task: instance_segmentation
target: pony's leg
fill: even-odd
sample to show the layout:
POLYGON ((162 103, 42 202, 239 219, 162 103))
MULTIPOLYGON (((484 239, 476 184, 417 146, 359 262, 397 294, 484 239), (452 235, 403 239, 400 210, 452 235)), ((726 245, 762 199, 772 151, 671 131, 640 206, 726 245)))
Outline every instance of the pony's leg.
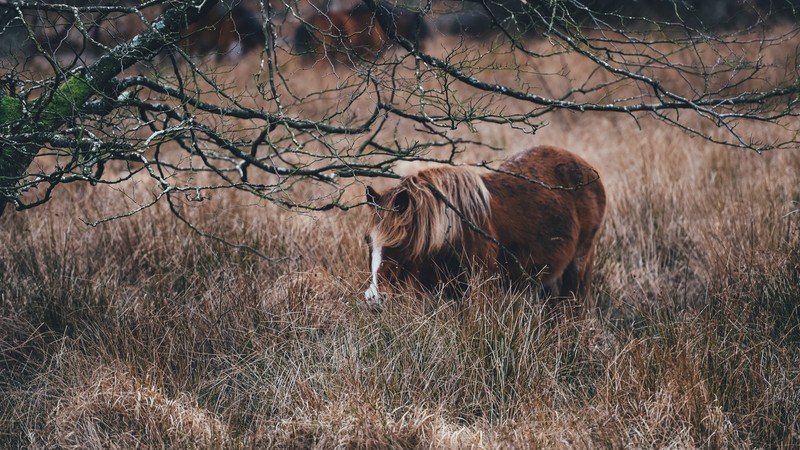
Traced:
POLYGON ((580 256, 576 256, 568 265, 565 269, 560 280, 561 296, 557 300, 556 304, 563 310, 565 317, 583 317, 584 313, 593 306, 591 303, 591 279, 594 256, 594 245, 592 245, 580 256))
POLYGON ((595 246, 593 242, 585 257, 581 258, 580 271, 580 276, 578 290, 578 294, 580 298, 587 302, 591 300, 591 284, 593 271, 595 251, 595 246))
POLYGON ((580 284, 578 262, 578 258, 573 258, 564 270, 560 279, 559 294, 566 297, 578 297, 578 289, 580 284))
POLYGON ((579 271, 577 258, 574 258, 566 267, 557 281, 551 301, 552 308, 565 318, 570 319, 580 314, 581 311, 578 292, 579 286, 579 271))

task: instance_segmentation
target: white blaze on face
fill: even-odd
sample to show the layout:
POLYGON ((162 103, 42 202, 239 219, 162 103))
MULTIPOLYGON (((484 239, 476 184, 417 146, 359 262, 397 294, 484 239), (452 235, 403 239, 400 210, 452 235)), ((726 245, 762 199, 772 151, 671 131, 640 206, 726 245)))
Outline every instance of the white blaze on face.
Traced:
POLYGON ((381 305, 381 296, 378 287, 378 273, 382 260, 382 247, 379 242, 376 242, 374 234, 371 237, 372 246, 371 259, 371 283, 369 287, 365 292, 365 297, 368 305, 372 308, 379 308, 381 305))

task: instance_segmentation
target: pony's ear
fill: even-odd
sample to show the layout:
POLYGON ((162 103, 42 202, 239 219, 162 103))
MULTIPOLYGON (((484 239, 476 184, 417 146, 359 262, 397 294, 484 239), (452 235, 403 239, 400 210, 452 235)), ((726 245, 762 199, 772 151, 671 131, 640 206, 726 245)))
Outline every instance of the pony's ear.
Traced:
POLYGON ((394 198, 393 203, 393 208, 397 213, 402 213, 408 208, 409 204, 409 195, 408 191, 404 189, 397 192, 394 198))
POLYGON ((366 199, 367 203, 373 206, 378 206, 379 204, 380 194, 377 193, 371 186, 367 186, 366 191, 366 199))

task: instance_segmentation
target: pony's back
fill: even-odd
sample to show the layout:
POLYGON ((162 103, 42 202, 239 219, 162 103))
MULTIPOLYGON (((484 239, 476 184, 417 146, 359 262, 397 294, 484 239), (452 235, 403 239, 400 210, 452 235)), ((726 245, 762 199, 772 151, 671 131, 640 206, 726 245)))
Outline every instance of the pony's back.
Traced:
POLYGON ((604 214, 606 203, 605 191, 596 170, 583 159, 565 150, 548 146, 539 146, 522 153, 505 163, 497 170, 482 176, 492 196, 492 213, 496 236, 503 246, 498 256, 499 260, 514 277, 522 277, 520 262, 527 273, 540 273, 540 279, 557 295, 587 295, 590 280, 595 240, 604 214))

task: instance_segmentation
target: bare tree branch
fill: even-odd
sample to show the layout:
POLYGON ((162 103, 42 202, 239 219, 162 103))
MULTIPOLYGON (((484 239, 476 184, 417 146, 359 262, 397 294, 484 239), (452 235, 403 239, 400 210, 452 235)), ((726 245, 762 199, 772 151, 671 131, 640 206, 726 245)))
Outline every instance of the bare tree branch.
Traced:
MULTIPOLYGON (((628 3, 606 2, 490 0, 382 3, 378 0, 362 0, 330 12, 319 3, 235 1, 231 2, 64 3, 0 0, 0 7, 10 19, 0 25, 0 36, 18 36, 33 56, 11 51, 2 60, 0 83, 0 212, 7 201, 20 211, 46 203, 60 184, 79 182, 116 186, 144 178, 153 185, 149 196, 119 218, 178 194, 204 199, 207 192, 232 188, 287 207, 316 210, 347 209, 362 203, 346 194, 348 187, 371 178, 398 178, 395 164, 413 162, 453 164, 472 147, 496 148, 497 144, 472 136, 480 128, 509 127, 535 135, 556 113, 625 114, 637 122, 649 116, 716 144, 759 151, 797 147, 800 130, 797 119, 800 99, 800 30, 796 24, 774 24, 777 5, 754 1, 737 17, 719 17, 695 1, 648 12, 628 3), (320 185, 314 196, 305 195, 303 184, 320 185), (776 132, 752 134, 753 125, 772 128, 776 132), (258 42, 257 50, 244 55, 248 42, 258 42), (470 30, 480 30, 480 37, 469 38, 470 30)), ((726 7, 734 0, 713 0, 726 7)))

